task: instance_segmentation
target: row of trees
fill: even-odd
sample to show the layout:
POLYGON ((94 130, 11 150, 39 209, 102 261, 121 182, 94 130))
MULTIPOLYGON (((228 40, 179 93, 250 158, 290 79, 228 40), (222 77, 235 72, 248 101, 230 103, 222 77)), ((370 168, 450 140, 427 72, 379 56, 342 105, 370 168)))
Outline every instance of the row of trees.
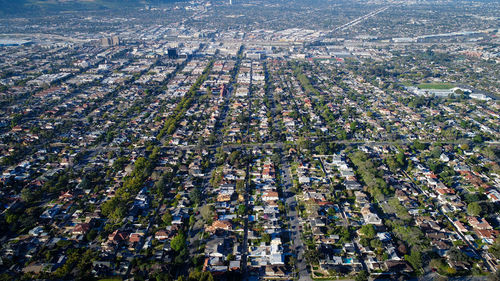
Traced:
POLYGON ((189 108, 193 102, 201 85, 208 77, 209 73, 212 68, 214 62, 215 61, 211 60, 204 70, 202 74, 191 87, 189 90, 177 105, 173 111, 173 114, 169 116, 165 122, 163 127, 160 131, 157 137, 159 139, 166 135, 170 135, 174 133, 177 127, 180 120, 184 117, 186 112, 189 108))
POLYGON ((115 197, 103 203, 101 207, 102 214, 106 216, 113 222, 118 222, 125 217, 128 205, 132 199, 140 190, 143 187, 144 183, 151 173, 158 156, 158 150, 154 151, 148 159, 140 157, 135 161, 133 170, 131 174, 125 178, 122 186, 116 190, 115 197))
POLYGON ((361 177, 366 186, 368 191, 372 197, 379 201, 384 200, 386 196, 389 196, 393 194, 394 190, 390 188, 382 177, 383 175, 381 171, 376 168, 377 166, 371 158, 365 153, 361 151, 357 151, 357 152, 350 154, 349 157, 353 163, 357 167, 357 171, 361 177))

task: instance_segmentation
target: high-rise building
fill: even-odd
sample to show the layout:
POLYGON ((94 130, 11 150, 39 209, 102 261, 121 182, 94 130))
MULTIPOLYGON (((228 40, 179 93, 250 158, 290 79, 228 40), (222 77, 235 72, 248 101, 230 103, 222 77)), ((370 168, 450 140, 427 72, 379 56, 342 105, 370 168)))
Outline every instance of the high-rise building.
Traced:
POLYGON ((119 37, 118 36, 115 36, 111 37, 101 38, 100 42, 101 46, 107 47, 112 46, 118 46, 120 43, 119 37))
POLYGON ((174 59, 178 58, 178 56, 177 49, 175 48, 169 48, 167 52, 168 56, 170 59, 174 59))
POLYGON ((101 38, 100 42, 101 46, 108 47, 106 46, 110 46, 111 42, 110 42, 109 38, 101 38))
POLYGON ((111 42, 113 46, 118 46, 120 43, 119 37, 118 36, 114 36, 111 38, 111 42))

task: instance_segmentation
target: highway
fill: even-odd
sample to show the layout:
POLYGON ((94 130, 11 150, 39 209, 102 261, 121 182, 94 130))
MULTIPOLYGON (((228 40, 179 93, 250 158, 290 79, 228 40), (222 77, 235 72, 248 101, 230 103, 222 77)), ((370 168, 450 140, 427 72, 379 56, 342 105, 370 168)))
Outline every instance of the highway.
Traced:
POLYGON ((339 26, 334 29, 333 29, 332 33, 339 30, 344 30, 352 26, 354 26, 365 20, 378 14, 388 9, 390 7, 385 7, 369 13, 353 20, 343 25, 339 26))

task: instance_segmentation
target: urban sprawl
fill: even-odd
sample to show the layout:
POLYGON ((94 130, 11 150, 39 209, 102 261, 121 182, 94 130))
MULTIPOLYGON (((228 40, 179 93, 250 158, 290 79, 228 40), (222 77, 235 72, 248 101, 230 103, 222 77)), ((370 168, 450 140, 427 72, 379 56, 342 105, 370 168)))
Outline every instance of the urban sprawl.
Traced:
POLYGON ((64 12, 36 20, 13 17, 0 18, 0 157, 0 280, 356 280, 425 278, 438 280, 467 275, 481 280, 497 280, 500 257, 500 101, 500 60, 499 3, 472 2, 465 17, 455 13, 463 3, 394 3, 382 1, 344 3, 330 8, 307 8, 277 1, 216 1, 200 0, 160 5, 144 5, 118 13, 64 12), (333 11, 339 13, 328 20, 322 16, 333 11), (290 19, 276 17, 280 11, 290 19))

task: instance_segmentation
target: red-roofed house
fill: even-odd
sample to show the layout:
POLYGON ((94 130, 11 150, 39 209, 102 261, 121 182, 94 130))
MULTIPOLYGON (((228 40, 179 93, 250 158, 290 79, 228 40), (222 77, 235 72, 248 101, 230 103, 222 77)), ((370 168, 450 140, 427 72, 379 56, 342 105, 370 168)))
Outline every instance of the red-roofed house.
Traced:
POLYGON ((90 229, 90 224, 86 223, 80 223, 82 224, 77 224, 74 228, 72 232, 72 234, 77 235, 82 235, 87 233, 90 229))
POLYGON ((475 217, 468 217, 468 221, 471 226, 475 229, 484 230, 493 229, 491 225, 483 218, 478 219, 475 217))
POLYGON ((279 196, 277 192, 271 191, 267 191, 269 192, 265 192, 262 196, 262 200, 266 201, 270 201, 279 200, 279 196))
POLYGON ((118 242, 122 241, 127 240, 128 236, 128 233, 118 230, 116 230, 108 236, 108 240, 114 242, 118 242))

